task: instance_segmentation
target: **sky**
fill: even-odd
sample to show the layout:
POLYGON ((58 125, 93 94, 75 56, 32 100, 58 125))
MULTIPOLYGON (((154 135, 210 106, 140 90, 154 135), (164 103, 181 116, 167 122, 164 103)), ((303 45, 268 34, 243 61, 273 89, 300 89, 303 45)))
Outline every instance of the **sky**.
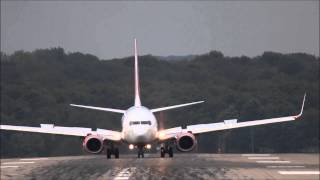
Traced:
POLYGON ((157 1, 153 2, 143 1, 108 1, 41 1, 1 1, 1 51, 10 54, 17 50, 31 51, 38 49, 57 47, 62 47, 67 52, 76 52, 89 53, 103 59, 119 58, 133 55, 133 39, 137 38, 139 55, 149 54, 162 56, 175 55, 204 54, 212 50, 219 50, 226 56, 247 56, 251 57, 260 55, 265 51, 272 51, 284 53, 290 53, 303 52, 319 56, 319 1, 310 1, 228 1, 224 2, 218 1, 176 1, 172 2, 166 1, 157 1))

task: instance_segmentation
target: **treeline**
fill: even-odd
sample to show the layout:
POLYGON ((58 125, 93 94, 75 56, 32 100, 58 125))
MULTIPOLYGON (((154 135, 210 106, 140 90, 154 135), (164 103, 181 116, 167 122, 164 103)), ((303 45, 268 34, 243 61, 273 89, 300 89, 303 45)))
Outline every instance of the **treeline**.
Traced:
MULTIPOLYGON (((239 57, 225 57, 221 52, 213 51, 207 54, 195 56, 191 59, 166 61, 162 58, 149 55, 139 57, 141 84, 141 98, 143 105, 153 108, 201 100, 206 100, 203 104, 164 112, 157 114, 160 128, 165 128, 202 123, 220 122, 224 120, 236 118, 240 121, 253 120, 297 114, 300 110, 303 94, 307 91, 307 99, 304 114, 301 120, 284 123, 210 133, 199 136, 197 152, 223 152, 230 153, 237 152, 241 153, 250 152, 319 152, 319 57, 302 53, 286 54, 266 52, 260 56, 250 58, 245 56, 239 57)), ((102 60, 90 54, 74 53, 67 53, 61 48, 35 50, 31 52, 18 51, 10 55, 1 53, 1 124, 36 126, 46 123, 64 126, 103 128, 114 130, 120 130, 120 114, 73 108, 68 105, 71 103, 125 109, 133 105, 133 57, 129 57, 120 59, 102 60)), ((47 156, 83 154, 80 138, 53 135, 1 131, 1 157, 20 156, 47 156)), ((125 153, 128 146, 124 146, 120 151, 125 153)))

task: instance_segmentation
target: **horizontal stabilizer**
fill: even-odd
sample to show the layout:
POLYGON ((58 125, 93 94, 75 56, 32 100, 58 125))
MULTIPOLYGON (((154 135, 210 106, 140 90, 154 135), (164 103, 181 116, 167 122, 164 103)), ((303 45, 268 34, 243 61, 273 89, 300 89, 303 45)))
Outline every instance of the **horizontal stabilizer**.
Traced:
POLYGON ((125 110, 116 109, 108 108, 98 107, 90 106, 78 105, 74 104, 70 104, 70 106, 78 107, 83 108, 91 109, 95 110, 106 111, 118 113, 125 113, 125 110))
POLYGON ((195 102, 183 104, 176 105, 164 107, 161 108, 151 109, 151 112, 156 112, 163 111, 171 109, 178 108, 182 107, 196 104, 202 103, 205 101, 199 101, 195 102))

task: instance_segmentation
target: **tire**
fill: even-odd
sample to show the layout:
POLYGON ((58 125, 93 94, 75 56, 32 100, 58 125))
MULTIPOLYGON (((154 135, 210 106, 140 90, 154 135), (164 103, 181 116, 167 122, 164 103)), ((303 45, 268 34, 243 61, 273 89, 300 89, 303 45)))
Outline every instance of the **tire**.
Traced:
POLYGON ((106 152, 107 156, 107 159, 110 159, 111 157, 111 149, 107 148, 106 152))
POLYGON ((163 147, 162 146, 160 152, 161 158, 164 158, 165 156, 165 151, 163 147))
POLYGON ((173 148, 171 147, 169 147, 168 150, 169 157, 172 158, 173 156, 173 148))
POLYGON ((118 159, 119 157, 119 149, 117 148, 115 148, 114 151, 115 158, 118 159))
POLYGON ((138 148, 138 158, 144 158, 144 152, 143 148, 138 148))

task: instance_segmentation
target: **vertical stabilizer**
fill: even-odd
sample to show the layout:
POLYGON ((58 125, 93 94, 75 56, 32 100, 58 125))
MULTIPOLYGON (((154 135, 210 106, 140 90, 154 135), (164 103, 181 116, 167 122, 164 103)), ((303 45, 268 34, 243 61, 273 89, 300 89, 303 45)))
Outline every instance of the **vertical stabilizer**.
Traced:
POLYGON ((135 38, 134 40, 134 45, 135 61, 134 68, 136 69, 134 69, 135 91, 135 101, 134 106, 141 106, 140 93, 139 78, 138 63, 137 46, 137 42, 135 38))

